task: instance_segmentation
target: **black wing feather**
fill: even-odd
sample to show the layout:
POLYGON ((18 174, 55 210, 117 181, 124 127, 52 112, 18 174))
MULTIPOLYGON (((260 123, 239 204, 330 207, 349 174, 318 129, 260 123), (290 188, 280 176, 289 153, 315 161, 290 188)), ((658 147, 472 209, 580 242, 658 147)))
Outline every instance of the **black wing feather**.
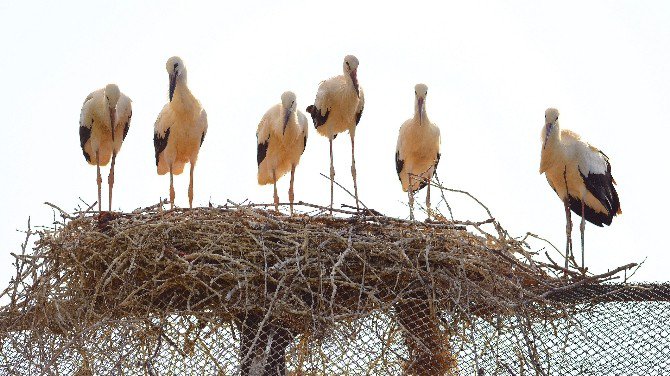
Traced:
POLYGON ((260 165, 263 160, 264 160, 266 156, 269 143, 269 137, 262 143, 257 143, 257 164, 260 165))
POLYGON ((156 164, 158 167, 159 158, 159 154, 166 148, 168 141, 170 132, 170 128, 168 128, 165 132, 165 133, 162 137, 160 136, 156 133, 154 133, 154 138, 155 156, 156 164))
POLYGON ((315 129, 324 124, 325 124, 329 116, 330 110, 326 111, 325 115, 322 115, 322 111, 319 109, 314 105, 311 105, 306 108, 306 111, 311 115, 315 129))
POLYGON ((399 178, 400 180, 400 174, 403 168, 404 164, 404 160, 401 160, 399 157, 399 151, 396 151, 395 157, 396 169, 399 178))
POLYGON ((360 110, 360 111, 356 113, 356 125, 358 125, 360 121, 363 111, 364 107, 364 105, 363 105, 360 110))
POLYGON ((83 125, 80 125, 79 129, 80 141, 80 145, 82 149, 83 154, 86 160, 86 161, 90 163, 90 155, 85 151, 84 147, 86 143, 90 138, 91 130, 92 129, 83 125))
MULTIPOLYGON (((580 170, 579 172, 587 189, 606 209, 608 213, 598 213, 585 205, 585 219, 592 223, 601 226, 603 224, 610 225, 613 217, 619 212, 620 205, 619 198, 613 183, 613 179, 611 175, 611 166, 607 161, 607 172, 604 174, 595 174, 591 173, 584 175, 580 170)), ((581 201, 570 196, 570 208, 577 214, 581 215, 581 201), (576 201, 573 208, 573 200, 576 201)))
POLYGON ((124 141, 126 137, 129 130, 130 122, 130 121, 132 117, 132 109, 130 113, 130 114, 126 123, 124 127, 123 138, 124 141))
POLYGON ((301 155, 303 154, 306 148, 307 138, 307 134, 305 134, 304 139, 303 149, 301 153, 301 155))
POLYGON ((201 137, 200 145, 201 147, 203 143, 206 135, 206 131, 204 132, 203 133, 201 137))

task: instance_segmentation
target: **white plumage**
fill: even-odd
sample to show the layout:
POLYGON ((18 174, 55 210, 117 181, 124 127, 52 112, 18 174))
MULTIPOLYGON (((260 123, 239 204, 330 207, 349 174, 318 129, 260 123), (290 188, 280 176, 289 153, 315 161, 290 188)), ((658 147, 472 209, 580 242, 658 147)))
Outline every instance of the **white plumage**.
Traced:
POLYGON ((566 269, 568 260, 572 252, 571 232, 572 226, 570 215, 570 209, 582 217, 580 228, 582 252, 582 268, 584 256, 584 236, 585 220, 599 226, 610 225, 614 216, 621 213, 619 198, 614 186, 615 182, 611 174, 611 167, 608 157, 600 150, 583 141, 576 133, 568 130, 561 130, 559 123, 559 111, 553 108, 545 110, 545 125, 542 131, 542 147, 540 169, 540 173, 544 173, 550 185, 564 203, 566 218, 566 269))
POLYGON ((430 217, 430 180, 434 174, 440 158, 440 129, 428 119, 426 108, 427 85, 418 83, 415 87, 415 107, 414 116, 403 123, 399 132, 395 156, 396 168, 403 190, 409 193, 410 218, 413 218, 413 193, 427 186, 426 201, 427 213, 430 217))
POLYGON ((282 94, 280 103, 273 106, 264 114, 258 126, 257 133, 257 145, 258 183, 262 185, 273 183, 274 187, 274 197, 275 209, 278 209, 279 199, 277 193, 276 183, 279 178, 289 171, 291 172, 289 195, 290 209, 292 214, 294 197, 293 188, 295 169, 306 146, 308 130, 307 117, 297 109, 296 95, 289 91, 282 94))
POLYGON ((181 174, 186 163, 190 163, 190 180, 188 192, 189 202, 189 207, 192 207, 193 195, 193 174, 199 151, 207 131, 207 114, 199 102, 190 91, 187 85, 187 73, 186 68, 182 60, 177 56, 169 58, 165 66, 169 76, 169 102, 164 106, 157 119, 154 128, 154 142, 157 171, 159 175, 170 173, 170 197, 171 209, 174 205, 174 198, 173 175, 181 174))
POLYGON ((116 84, 109 84, 104 88, 94 91, 87 96, 81 109, 79 125, 80 143, 84 156, 88 163, 97 166, 98 206, 99 212, 101 208, 101 183, 100 166, 105 166, 112 161, 108 178, 109 192, 109 208, 111 212, 114 177, 114 172, 116 156, 119 152, 129 129, 132 112, 131 99, 121 92, 116 84))
POLYGON ((357 78, 358 59, 354 55, 349 55, 344 58, 343 67, 343 74, 329 79, 320 83, 314 104, 307 107, 307 112, 310 113, 317 132, 323 136, 328 137, 330 145, 331 210, 333 203, 333 183, 335 174, 333 164, 332 143, 337 134, 348 130, 351 139, 352 161, 351 171, 354 184, 354 191, 357 207, 359 206, 354 152, 355 148, 355 135, 356 127, 360 120, 364 106, 364 97, 362 87, 359 86, 357 78))

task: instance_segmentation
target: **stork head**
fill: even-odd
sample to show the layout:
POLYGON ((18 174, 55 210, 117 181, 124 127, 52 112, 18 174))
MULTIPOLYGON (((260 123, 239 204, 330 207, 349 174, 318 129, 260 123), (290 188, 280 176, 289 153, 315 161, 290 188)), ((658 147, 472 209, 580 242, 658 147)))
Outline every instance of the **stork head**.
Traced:
POLYGON ((292 114, 296 111, 297 107, 296 96, 293 92, 289 91, 285 91, 281 96, 281 102, 283 113, 283 128, 282 133, 284 133, 286 129, 287 125, 292 114))
POLYGON ((545 148, 550 137, 553 132, 557 131, 558 125, 559 111, 554 108, 548 108, 545 112, 545 125, 544 132, 543 149, 545 148))
POLYGON ((423 84, 424 83, 420 83, 415 85, 415 101, 417 114, 419 115, 420 124, 422 123, 422 119, 425 113, 425 102, 427 94, 427 89, 428 91, 427 85, 423 84))
POLYGON ((116 108, 118 101, 120 97, 120 90, 116 84, 107 84, 104 90, 105 100, 107 104, 110 116, 110 125, 113 130, 115 125, 116 119, 116 108))
POLYGON ((168 73, 169 77, 169 98, 171 102, 172 100, 177 82, 186 80, 186 69, 183 62, 181 58, 177 56, 173 56, 167 60, 166 65, 166 69, 168 73))
POLYGON ((359 95, 359 87, 357 77, 357 70, 359 63, 358 59, 352 55, 348 55, 344 57, 343 68, 344 74, 350 77, 357 95, 359 95))

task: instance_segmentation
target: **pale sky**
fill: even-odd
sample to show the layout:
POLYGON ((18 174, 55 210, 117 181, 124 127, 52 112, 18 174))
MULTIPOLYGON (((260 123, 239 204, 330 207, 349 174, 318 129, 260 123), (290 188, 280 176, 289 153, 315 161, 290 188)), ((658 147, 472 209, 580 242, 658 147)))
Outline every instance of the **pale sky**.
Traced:
MULTIPOLYGON (((189 87, 208 112, 209 129, 195 172, 195 202, 197 206, 235 201, 272 202, 272 187, 256 185, 256 128, 261 116, 287 89, 296 92, 299 110, 312 103, 320 80, 342 73, 342 58, 350 53, 360 60, 358 79, 366 94, 366 107, 357 131, 357 164, 360 198, 369 206, 390 215, 406 218, 408 214, 393 160, 399 126, 413 114, 414 84, 421 82, 428 84, 427 113, 442 131, 442 158, 437 172, 446 186, 467 190, 484 202, 513 236, 533 232, 564 248, 565 220, 562 204, 538 171, 545 108, 556 107, 561 111, 561 127, 574 130, 609 156, 624 212, 607 228, 586 224, 586 260, 594 272, 648 259, 635 278, 639 281, 668 280, 668 253, 663 226, 670 208, 666 191, 668 120, 665 116, 670 104, 670 1, 579 1, 337 2, 327 5, 312 1, 213 2, 181 1, 36 2, 0 0, 2 139, 1 143, 0 286, 4 289, 13 271, 11 252, 18 252, 29 215, 34 225, 49 225, 54 215, 45 200, 72 211, 82 198, 92 204, 96 199, 95 168, 86 164, 79 145, 78 120, 83 99, 92 91, 114 82, 133 100, 133 117, 129 133, 117 160, 114 209, 128 211, 155 203, 168 193, 169 177, 156 175, 152 137, 154 120, 167 99, 168 81, 164 63, 173 54, 182 57, 188 70, 189 87)), ((328 172, 328 142, 311 128, 307 149, 296 172, 295 199, 326 205, 329 198, 329 182, 318 174, 328 172)), ((349 139, 345 134, 335 140, 336 179, 351 189, 349 139)), ((469 199, 453 194, 447 196, 458 219, 483 220, 486 214, 469 199)), ((188 173, 174 179, 178 206, 187 206, 188 173)), ((279 181, 280 200, 287 201, 288 177, 279 181)), ((575 249, 579 247, 578 217, 573 214, 575 249)), ((336 191, 336 203, 353 203, 344 192, 336 191)), ((107 168, 103 168, 103 208, 106 204, 107 168)))

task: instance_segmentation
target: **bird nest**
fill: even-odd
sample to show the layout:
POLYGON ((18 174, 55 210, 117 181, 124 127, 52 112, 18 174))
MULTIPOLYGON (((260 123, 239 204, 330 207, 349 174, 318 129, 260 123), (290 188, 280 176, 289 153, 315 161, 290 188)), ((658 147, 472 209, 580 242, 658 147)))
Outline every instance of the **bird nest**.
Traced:
POLYGON ((199 320, 238 323, 253 316, 315 342, 330 335, 334 327, 380 312, 394 316, 407 332, 437 332, 436 326, 448 326, 437 340, 433 334, 406 337, 407 347, 426 345, 413 353, 424 363, 436 362, 441 373, 456 362, 447 352, 441 356, 430 352, 431 343, 459 335, 457 328, 479 319, 492 322, 501 317, 520 316, 531 320, 569 317, 572 307, 552 299, 553 295, 587 283, 596 283, 609 278, 623 268, 598 276, 586 276, 576 270, 567 270, 552 261, 543 262, 531 252, 524 239, 514 239, 492 218, 481 222, 453 221, 440 217, 424 222, 395 219, 367 209, 364 214, 340 210, 337 216, 325 215, 317 205, 301 204, 317 211, 290 216, 250 205, 228 205, 216 207, 165 210, 159 205, 126 213, 61 213, 63 220, 56 228, 39 230, 33 253, 15 254, 17 273, 2 295, 11 302, 0 309, 0 338, 17 331, 46 331, 58 336, 129 320, 191 316, 199 320))

